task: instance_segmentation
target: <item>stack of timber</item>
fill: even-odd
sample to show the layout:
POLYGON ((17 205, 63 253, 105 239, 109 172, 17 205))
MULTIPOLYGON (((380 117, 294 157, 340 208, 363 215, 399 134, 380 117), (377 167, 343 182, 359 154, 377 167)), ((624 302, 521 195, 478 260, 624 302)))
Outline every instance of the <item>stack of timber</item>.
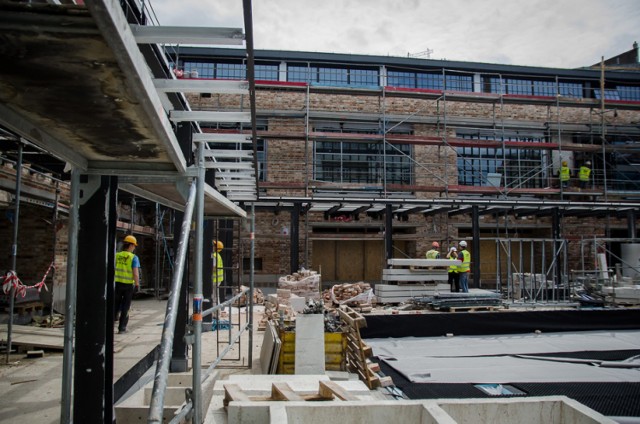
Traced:
POLYGON ((391 377, 379 377, 376 373, 379 369, 379 365, 368 360, 372 355, 372 351, 371 347, 364 343, 360 335, 360 328, 366 327, 366 321, 364 317, 349 307, 344 306, 337 310, 344 325, 344 332, 347 338, 346 351, 347 370, 358 374, 361 380, 366 384, 369 389, 374 389, 378 387, 384 387, 393 385, 391 377))
POLYGON ((451 290, 448 284, 448 267, 454 265, 460 265, 462 261, 445 259, 388 259, 388 268, 383 270, 382 280, 388 284, 379 284, 375 286, 378 303, 403 303, 414 297, 431 296, 451 290))

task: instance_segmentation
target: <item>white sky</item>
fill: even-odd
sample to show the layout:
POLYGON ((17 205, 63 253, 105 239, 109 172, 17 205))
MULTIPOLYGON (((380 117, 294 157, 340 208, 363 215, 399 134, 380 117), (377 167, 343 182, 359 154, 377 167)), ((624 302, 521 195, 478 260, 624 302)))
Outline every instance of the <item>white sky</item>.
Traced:
MULTIPOLYGON (((401 56, 432 50, 431 58, 463 61, 565 68, 588 66, 631 49, 634 41, 640 42, 640 0, 253 0, 254 47, 258 49, 401 56)), ((153 8, 161 25, 174 26, 243 27, 242 0, 146 0, 153 8)))

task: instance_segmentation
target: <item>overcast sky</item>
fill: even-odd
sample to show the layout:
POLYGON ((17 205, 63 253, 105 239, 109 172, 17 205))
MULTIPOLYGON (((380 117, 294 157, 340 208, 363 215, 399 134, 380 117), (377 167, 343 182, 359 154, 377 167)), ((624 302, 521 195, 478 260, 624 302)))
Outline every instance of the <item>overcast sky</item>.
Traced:
MULTIPOLYGON (((640 0, 253 0, 254 45, 256 49, 265 49, 395 56, 417 55, 430 50, 430 58, 464 61, 565 68, 587 66, 631 49, 634 41, 640 42, 640 0)), ((153 7, 161 25, 177 26, 243 27, 242 0, 147 0, 153 7)))

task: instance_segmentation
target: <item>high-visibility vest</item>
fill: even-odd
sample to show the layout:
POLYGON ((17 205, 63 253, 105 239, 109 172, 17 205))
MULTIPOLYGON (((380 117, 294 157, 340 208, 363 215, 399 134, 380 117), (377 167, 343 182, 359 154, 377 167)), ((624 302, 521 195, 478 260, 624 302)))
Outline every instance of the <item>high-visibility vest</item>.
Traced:
MULTIPOLYGON (((458 266, 456 265, 452 265, 448 267, 448 272, 451 273, 457 273, 458 271, 458 266)), ((457 260, 457 257, 455 256, 450 256, 449 260, 457 260)))
POLYGON ((115 282, 127 284, 134 284, 135 282, 133 275, 132 264, 135 256, 132 252, 126 251, 121 251, 116 254, 115 259, 115 282))
POLYGON ((569 181, 570 177, 570 170, 568 167, 564 166, 563 165, 560 169, 560 180, 564 182, 565 181, 569 181))
POLYGON ((462 273, 469 272, 470 270, 470 264, 471 260, 470 253, 466 250, 462 250, 461 253, 462 253, 464 258, 461 265, 458 268, 458 272, 462 273))
POLYGON ((579 170, 579 180, 584 182, 588 182, 590 177, 591 169, 585 166, 581 166, 579 170))
POLYGON ((212 256, 214 260, 214 268, 212 274, 212 281, 214 285, 220 284, 223 281, 224 277, 223 261, 220 254, 217 252, 212 252, 212 256))
POLYGON ((438 259, 439 255, 439 252, 437 251, 438 250, 432 249, 426 252, 426 259, 438 259))

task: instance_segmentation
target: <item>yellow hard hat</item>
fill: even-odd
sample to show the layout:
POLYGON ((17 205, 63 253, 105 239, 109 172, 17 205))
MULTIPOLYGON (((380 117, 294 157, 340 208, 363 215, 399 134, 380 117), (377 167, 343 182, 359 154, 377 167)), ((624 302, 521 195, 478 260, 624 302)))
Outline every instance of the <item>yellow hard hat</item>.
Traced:
POLYGON ((135 245, 133 246, 137 246, 137 239, 132 235, 128 235, 124 238, 123 242, 125 243, 129 243, 135 245))
POLYGON ((567 166, 567 162, 566 161, 562 161, 562 165, 565 166, 567 166))
POLYGON ((214 240, 213 243, 216 249, 216 251, 221 251, 224 247, 223 243, 220 241, 214 240))

